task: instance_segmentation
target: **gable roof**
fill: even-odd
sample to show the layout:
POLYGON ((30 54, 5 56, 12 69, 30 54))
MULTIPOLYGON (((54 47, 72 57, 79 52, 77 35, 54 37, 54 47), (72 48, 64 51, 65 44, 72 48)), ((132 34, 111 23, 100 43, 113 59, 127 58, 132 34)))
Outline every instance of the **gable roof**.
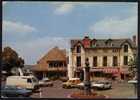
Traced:
POLYGON ((42 61, 40 60, 52 61, 66 61, 66 50, 62 49, 64 50, 61 50, 57 47, 52 48, 45 56, 44 56, 39 60, 42 61))
MULTIPOLYGON (((125 39, 96 39, 96 46, 93 48, 121 48, 122 44, 126 42, 129 44, 130 44, 131 48, 136 48, 136 45, 131 39, 127 38, 125 39), (108 42, 109 40, 109 44, 110 43, 113 45, 108 44, 107 40, 108 42)), ((71 40, 71 48, 74 48, 75 44, 77 44, 78 41, 82 41, 82 39, 77 39, 79 40, 71 40)), ((92 47, 93 46, 89 47, 92 48, 92 47)), ((92 44, 92 39, 91 42, 92 44)))

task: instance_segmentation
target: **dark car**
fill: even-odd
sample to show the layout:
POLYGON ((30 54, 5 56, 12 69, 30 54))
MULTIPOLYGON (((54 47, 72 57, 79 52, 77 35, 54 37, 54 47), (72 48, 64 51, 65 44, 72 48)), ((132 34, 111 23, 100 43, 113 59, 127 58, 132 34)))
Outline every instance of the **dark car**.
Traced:
POLYGON ((31 95, 32 91, 30 90, 28 90, 24 88, 13 86, 2 86, 1 89, 1 95, 4 97, 29 97, 31 95))

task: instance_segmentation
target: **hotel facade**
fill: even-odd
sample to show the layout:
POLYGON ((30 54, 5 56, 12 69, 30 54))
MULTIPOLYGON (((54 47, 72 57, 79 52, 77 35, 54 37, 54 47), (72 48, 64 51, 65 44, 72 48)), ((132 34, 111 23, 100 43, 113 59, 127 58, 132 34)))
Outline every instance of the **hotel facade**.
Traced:
POLYGON ((133 59, 136 55, 137 50, 136 45, 136 36, 133 36, 133 39, 125 38, 127 39, 90 39, 90 37, 86 36, 82 39, 77 39, 71 40, 71 48, 69 52, 69 57, 68 72, 68 76, 69 78, 76 77, 80 77, 81 72, 83 75, 83 67, 85 67, 85 59, 87 58, 89 59, 89 63, 91 76, 92 79, 93 75, 94 77, 96 72, 100 72, 109 73, 120 78, 122 77, 124 78, 126 73, 126 75, 129 74, 128 70, 129 66, 128 65, 130 60, 133 59))

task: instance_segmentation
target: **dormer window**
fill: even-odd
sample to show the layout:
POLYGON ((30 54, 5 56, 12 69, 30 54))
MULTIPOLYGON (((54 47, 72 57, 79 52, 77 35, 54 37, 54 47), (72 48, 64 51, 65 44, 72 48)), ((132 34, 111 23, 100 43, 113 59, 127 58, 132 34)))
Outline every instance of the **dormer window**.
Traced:
POLYGON ((81 46, 77 46, 77 53, 81 53, 81 46))
POLYGON ((115 45, 111 43, 112 48, 113 46, 115 45))
POLYGON ((105 44, 109 46, 112 46, 112 39, 109 39, 105 41, 105 44))
POLYGON ((124 52, 128 52, 128 45, 124 45, 124 52))
POLYGON ((93 38, 91 45, 93 46, 91 47, 96 47, 96 41, 98 40, 94 39, 93 38))

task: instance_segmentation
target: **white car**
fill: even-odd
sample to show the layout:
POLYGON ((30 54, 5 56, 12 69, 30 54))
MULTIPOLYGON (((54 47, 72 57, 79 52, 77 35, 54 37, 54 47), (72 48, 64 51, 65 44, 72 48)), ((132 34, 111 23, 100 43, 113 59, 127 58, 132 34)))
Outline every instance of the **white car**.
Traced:
MULTIPOLYGON (((99 81, 95 82, 91 82, 91 88, 104 89, 110 89, 112 86, 111 82, 107 81, 99 81)), ((77 88, 79 88, 83 89, 84 87, 84 83, 82 82, 78 84, 77 83, 77 88)))
POLYGON ((137 84, 138 83, 137 80, 129 80, 128 83, 133 84, 137 84))
POLYGON ((43 78, 43 79, 39 81, 39 86, 53 86, 53 83, 47 78, 43 78))
POLYGON ((98 89, 111 89, 112 87, 112 83, 109 81, 107 81, 103 80, 105 81, 100 81, 94 82, 93 81, 92 86, 98 89))

